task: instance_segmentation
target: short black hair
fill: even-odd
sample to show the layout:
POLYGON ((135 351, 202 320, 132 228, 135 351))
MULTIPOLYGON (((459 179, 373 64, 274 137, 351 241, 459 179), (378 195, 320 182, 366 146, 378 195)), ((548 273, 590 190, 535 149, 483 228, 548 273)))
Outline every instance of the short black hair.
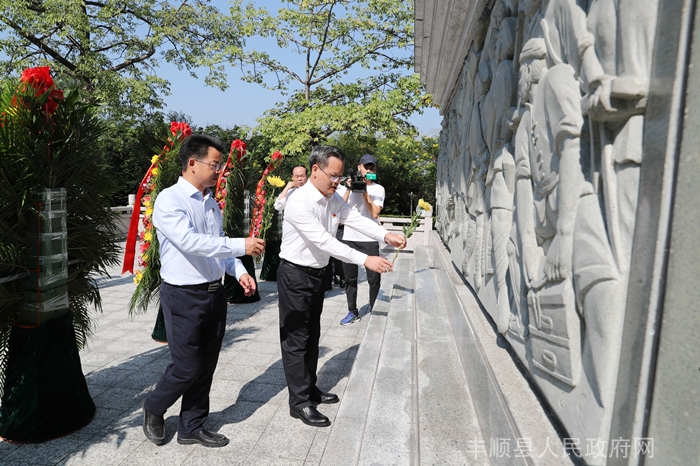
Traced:
POLYGON ((183 170, 187 169, 187 164, 190 158, 201 160, 205 159, 207 156, 211 146, 223 154, 224 154, 225 148, 221 140, 215 137, 201 134, 192 134, 183 141, 179 153, 179 157, 183 170))
POLYGON ((313 165, 317 165, 321 168, 327 167, 329 157, 335 157, 339 159, 344 163, 344 155, 342 151, 338 148, 333 146, 315 146, 312 150, 308 159, 309 169, 313 168, 313 165))

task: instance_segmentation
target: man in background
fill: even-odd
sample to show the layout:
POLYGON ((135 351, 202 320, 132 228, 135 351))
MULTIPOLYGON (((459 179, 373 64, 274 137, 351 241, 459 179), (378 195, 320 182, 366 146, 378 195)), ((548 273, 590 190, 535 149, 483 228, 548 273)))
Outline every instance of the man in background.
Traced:
POLYGON ((273 216, 272 227, 268 233, 268 241, 266 241, 265 252, 260 274, 260 279, 268 281, 277 281, 277 272, 280 260, 279 255, 281 243, 281 227, 280 216, 282 216, 289 196, 297 189, 304 185, 307 180, 307 175, 306 168, 302 166, 297 166, 292 169, 292 180, 287 183, 285 187, 275 200, 274 207, 276 211, 273 216))
POLYGON ((288 197, 297 189, 304 185, 307 181, 307 171, 305 167, 301 166, 295 166, 292 171, 292 180, 288 182, 275 201, 274 208, 279 212, 283 212, 287 203, 288 197))

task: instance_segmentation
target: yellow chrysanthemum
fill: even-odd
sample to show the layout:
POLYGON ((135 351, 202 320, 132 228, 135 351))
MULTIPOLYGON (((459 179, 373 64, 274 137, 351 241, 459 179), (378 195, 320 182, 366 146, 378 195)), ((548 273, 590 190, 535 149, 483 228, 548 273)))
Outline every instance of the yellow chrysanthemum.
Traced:
POLYGON ((150 231, 146 231, 144 234, 144 241, 149 242, 152 240, 152 232, 150 231))
POLYGON ((159 174, 159 170, 156 166, 151 172, 151 173, 153 176, 157 176, 159 174))
POLYGON ((143 274, 140 270, 136 272, 133 278, 134 282, 137 284, 140 282, 143 276, 143 274))
POLYGON ((153 212, 153 208, 149 208, 144 212, 144 216, 149 217, 151 217, 153 212))
POLYGON ((418 207, 423 210, 426 211, 430 211, 432 210, 432 206, 428 203, 422 199, 419 199, 418 203, 418 207))
POLYGON ((156 154, 156 155, 153 156, 151 160, 151 163, 154 164, 158 161, 159 157, 160 156, 156 154))
POLYGON ((280 188, 284 187, 286 183, 280 177, 276 176, 269 176, 266 180, 270 183, 269 184, 276 188, 280 188))
POLYGON ((148 207, 147 208, 152 206, 152 204, 150 200, 144 200, 142 203, 144 207, 148 207))

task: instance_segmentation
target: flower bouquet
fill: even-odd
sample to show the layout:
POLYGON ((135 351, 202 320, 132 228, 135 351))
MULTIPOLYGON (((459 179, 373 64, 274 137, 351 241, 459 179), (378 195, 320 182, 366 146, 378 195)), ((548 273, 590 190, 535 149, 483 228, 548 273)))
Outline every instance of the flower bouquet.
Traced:
MULTIPOLYGON (((418 204, 415 211, 411 217, 411 221, 403 226, 403 233, 407 241, 411 237, 413 233, 419 225, 424 212, 428 212, 432 210, 432 206, 427 202, 426 203, 423 199, 419 199, 418 204)), ((397 250, 395 255, 392 261, 392 266, 395 261, 400 251, 401 250, 397 250)))
POLYGON ((158 193, 175 182, 181 173, 181 165, 177 155, 182 141, 191 135, 192 131, 186 122, 172 122, 166 143, 158 153, 152 157, 151 164, 142 181, 137 192, 135 206, 144 206, 142 223, 143 231, 137 235, 141 208, 136 207, 133 212, 126 243, 123 268, 122 273, 133 272, 135 255, 136 239, 140 240, 138 264, 140 269, 135 271, 134 280, 137 286, 129 305, 129 313, 139 310, 145 312, 153 300, 157 299, 160 283, 160 266, 159 247, 152 221, 153 207, 158 193))
POLYGON ((249 237, 264 238, 272 223, 272 219, 274 212, 272 201, 276 193, 276 189, 284 187, 285 183, 281 178, 269 175, 279 167, 284 157, 278 150, 272 154, 268 165, 264 171, 261 178, 257 184, 256 188, 251 226, 249 237))
POLYGON ((223 169, 220 173, 214 192, 214 196, 218 204, 223 215, 226 215, 227 209, 227 197, 229 193, 229 178, 233 173, 234 177, 233 182, 236 188, 240 188, 241 194, 244 182, 243 170, 245 162, 244 160, 247 144, 238 138, 232 142, 228 156, 223 169))

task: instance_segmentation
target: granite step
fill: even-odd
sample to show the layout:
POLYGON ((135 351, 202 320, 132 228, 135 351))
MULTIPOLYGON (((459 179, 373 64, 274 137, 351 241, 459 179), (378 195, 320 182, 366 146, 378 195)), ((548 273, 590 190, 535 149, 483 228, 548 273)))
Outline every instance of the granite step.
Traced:
POLYGON ((451 336, 441 288, 451 284, 439 283, 433 265, 436 253, 431 246, 418 246, 413 254, 401 254, 395 265, 395 272, 383 276, 381 290, 368 324, 321 461, 321 465, 364 465, 483 464, 484 455, 477 461, 469 457, 469 451, 484 445, 481 436, 455 343, 451 336))
POLYGON ((341 397, 341 402, 322 457, 321 466, 338 466, 358 464, 363 445, 364 432, 370 410, 370 404, 375 388, 375 379, 384 341, 387 318, 391 310, 393 288, 400 271, 405 268, 409 273, 412 268, 405 260, 397 260, 395 267, 395 272, 383 275, 380 291, 371 315, 364 316, 369 319, 362 342, 358 350, 345 391, 341 397))
POLYGON ((447 314, 444 293, 451 291, 452 283, 440 275, 440 269, 436 266, 437 252, 433 246, 418 246, 414 252, 415 270, 416 357, 418 413, 420 464, 480 465, 489 464, 488 445, 484 440, 447 314))
MULTIPOLYGON (((379 464, 384 465, 400 465, 415 464, 412 460, 416 456, 414 437, 415 431, 414 386, 415 382, 412 357, 414 336, 413 299, 414 295, 413 276, 413 260, 409 258, 397 260, 398 266, 395 275, 395 282, 391 291, 389 312, 372 312, 372 320, 386 320, 383 340, 374 383, 358 464, 363 465, 379 464)), ((368 336, 364 335, 363 346, 367 341, 368 336)))

